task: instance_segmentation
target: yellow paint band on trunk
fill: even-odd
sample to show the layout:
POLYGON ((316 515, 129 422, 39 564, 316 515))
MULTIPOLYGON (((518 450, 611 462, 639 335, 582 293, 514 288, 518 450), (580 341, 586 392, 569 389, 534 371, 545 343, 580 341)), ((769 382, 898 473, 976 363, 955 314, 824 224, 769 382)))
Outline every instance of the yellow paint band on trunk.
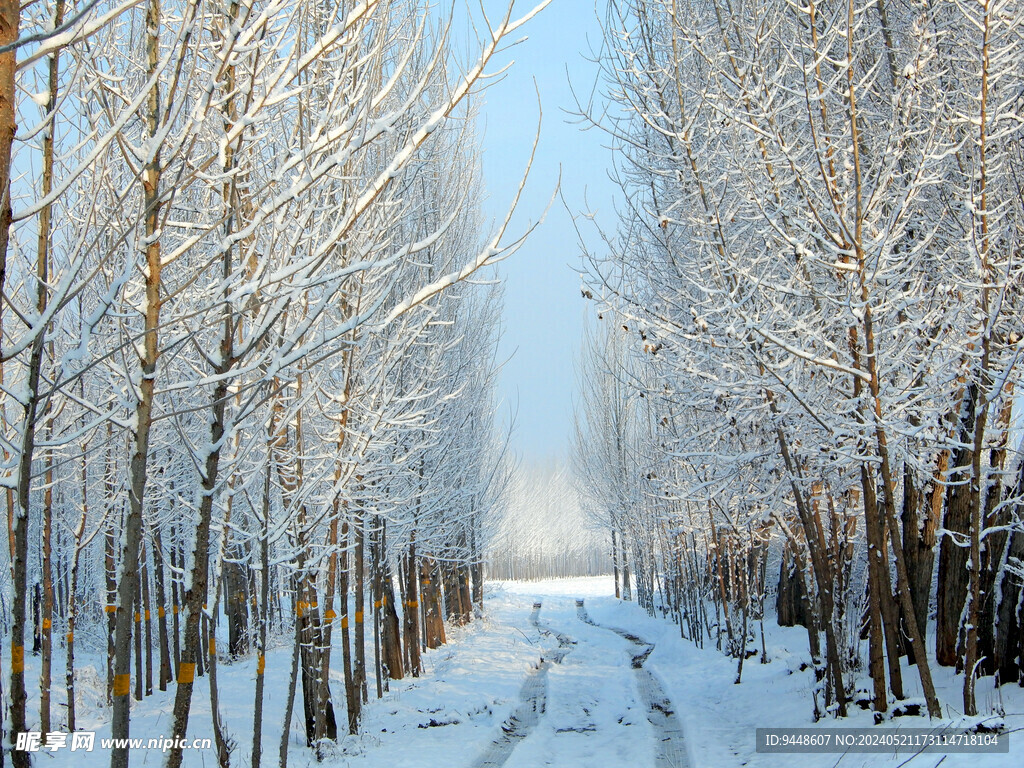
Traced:
POLYGON ((12 667, 12 672, 17 673, 24 673, 24 647, 19 645, 12 645, 11 651, 12 667))
POLYGON ((141 614, 139 613, 135 613, 134 616, 135 623, 141 623, 141 614))
POLYGON ((42 619, 42 628, 45 632, 51 630, 52 626, 52 622, 49 618, 42 619))
POLYGON ((347 615, 343 616, 341 622, 341 627, 346 630, 349 626, 349 619, 347 615))
POLYGON ((144 617, 147 622, 151 620, 151 614, 149 610, 145 610, 144 617))
POLYGON ((178 684, 190 684, 194 681, 195 667, 195 663, 190 663, 182 662, 179 666, 178 681, 177 679, 178 684))
POLYGON ((179 613, 179 608, 176 604, 172 609, 172 613, 176 615, 177 614, 179 613))
POLYGON ((265 656, 261 654, 258 658, 257 669, 257 675, 263 675, 265 671, 265 656))
POLYGON ((363 623, 363 611, 357 611, 355 614, 355 619, 356 623, 363 623))
POLYGON ((74 633, 72 632, 68 632, 66 636, 66 639, 68 643, 72 643, 74 639, 74 633))
POLYGON ((165 608, 161 606, 159 607, 158 608, 158 618, 164 618, 166 614, 165 609, 165 608))
POLYGON ((116 605, 105 605, 104 609, 106 613, 112 613, 116 612, 116 605))
POLYGON ((379 609, 382 605, 382 603, 380 600, 376 600, 373 605, 375 609, 379 609))
POLYGON ((337 616, 333 609, 328 609, 324 616, 325 620, 330 621, 336 618, 337 616))
POLYGON ((216 651, 216 644, 215 639, 212 635, 209 639, 209 655, 215 655, 216 651))
POLYGON ((130 674, 118 674, 114 676, 113 687, 113 696, 125 696, 129 695, 131 687, 131 681, 130 674))

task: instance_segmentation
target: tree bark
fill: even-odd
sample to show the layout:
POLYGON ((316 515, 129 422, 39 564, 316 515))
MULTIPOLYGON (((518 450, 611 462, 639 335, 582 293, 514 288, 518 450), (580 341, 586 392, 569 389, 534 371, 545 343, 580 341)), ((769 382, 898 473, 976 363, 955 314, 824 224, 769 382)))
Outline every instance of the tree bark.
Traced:
MULTIPOLYGON (((129 470, 129 509, 124 532, 115 623, 115 653, 111 736, 115 739, 129 738, 130 649, 133 599, 138 590, 139 555, 142 537, 142 516, 146 490, 149 443, 159 353, 158 334, 160 323, 162 268, 160 230, 162 160, 158 145, 145 165, 143 173, 143 208, 145 239, 145 305, 144 330, 140 360, 142 376, 136 394, 134 447, 129 470)), ((159 0, 149 0, 146 17, 147 75, 153 82, 148 98, 146 114, 148 137, 155 141, 161 125, 161 98, 158 80, 160 53, 161 8, 159 0)), ((114 747, 111 753, 111 768, 128 768, 129 752, 128 747, 114 747)))
POLYGON ((407 667, 411 676, 418 677, 421 673, 419 606, 418 574, 419 570, 416 555, 415 532, 411 536, 409 546, 404 558, 403 575, 405 579, 405 601, 403 609, 404 648, 406 655, 407 667))
POLYGON ((424 609, 424 640, 427 648, 436 648, 445 643, 445 636, 442 611, 438 569, 433 559, 428 557, 420 557, 420 587, 421 599, 424 609))
MULTIPOLYGON (((265 682, 265 666, 267 639, 269 620, 269 548, 271 469, 269 461, 265 468, 261 510, 260 553, 260 604, 258 620, 257 659, 254 713, 254 732, 252 746, 252 768, 260 768, 262 755, 262 732, 265 682)), ((273 436, 275 429, 272 421, 269 428, 269 434, 273 436)), ((273 451, 268 440, 268 455, 273 451)))
MULTIPOLYGON (((0 293, 6 290, 7 259, 12 213, 10 182, 13 144, 17 130, 16 115, 16 74, 17 68, 16 51, 12 49, 0 54, 0 293)), ((0 46, 12 45, 18 39, 20 28, 21 3, 17 0, 0 0, 0 46)), ((28 758, 14 753, 11 758, 15 766, 28 765, 28 758)), ((12 655, 15 649, 24 647, 12 645, 12 655)), ((16 737, 12 729, 12 739, 16 737)), ((0 314, 0 327, 3 318, 0 314)))
POLYGON ((156 594, 158 625, 158 634, 160 665, 159 669, 158 684, 159 690, 166 691, 168 683, 173 679, 171 661, 166 607, 167 603, 163 543, 158 529, 154 527, 151 532, 154 566, 154 578, 156 594))
MULTIPOLYGON (((202 491, 190 583, 186 589, 184 599, 184 639, 173 713, 172 738, 183 739, 187 729, 194 679, 194 670, 199 652, 199 624, 207 593, 209 548, 214 496, 217 484, 225 426, 225 416, 228 399, 228 379, 223 374, 213 391, 209 447, 201 483, 202 491)), ((167 768, 180 768, 183 749, 174 746, 168 754, 167 768)), ((230 335, 225 340, 228 349, 222 349, 222 367, 231 366, 230 335)))
POLYGON ((978 396, 978 387, 972 383, 967 389, 961 407, 958 435, 960 446, 953 453, 952 468, 945 479, 948 484, 942 527, 948 532, 943 535, 939 547, 936 631, 936 660, 939 665, 963 668, 959 645, 960 622, 966 602, 969 578, 967 568, 968 553, 967 542, 970 519, 970 469, 974 461, 971 448, 978 396))

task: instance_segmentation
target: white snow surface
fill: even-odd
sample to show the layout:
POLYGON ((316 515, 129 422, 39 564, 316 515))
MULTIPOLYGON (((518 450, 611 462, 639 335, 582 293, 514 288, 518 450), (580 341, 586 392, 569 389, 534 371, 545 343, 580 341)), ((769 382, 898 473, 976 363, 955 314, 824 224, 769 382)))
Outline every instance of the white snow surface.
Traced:
MULTIPOLYGON (((554 766, 569 768, 654 767, 657 742, 631 663, 638 646, 603 627, 621 628, 656 646, 644 664, 665 691, 686 735, 683 751, 692 768, 791 766, 795 768, 896 766, 993 768, 1024 765, 1024 732, 1011 733, 1010 754, 926 754, 906 762, 908 755, 872 754, 771 755, 755 753, 755 727, 871 727, 871 713, 852 706, 849 719, 813 722, 810 692, 813 672, 799 669, 808 659, 806 631, 767 625, 769 664, 750 657, 744 665, 742 685, 735 685, 736 663, 710 646, 702 650, 679 637, 679 628, 668 620, 648 616, 636 604, 612 598, 611 576, 534 582, 488 582, 484 617, 463 628, 448 627, 448 645, 424 654, 424 675, 390 683, 390 691, 377 701, 373 677, 360 735, 343 737, 332 755, 319 764, 306 747, 298 695, 290 733, 289 767, 378 766, 382 768, 477 768, 490 743, 501 737, 503 724, 520 705, 524 682, 535 674, 542 655, 547 658, 544 709, 523 738, 517 739, 505 765, 511 768, 554 766), (549 661, 559 644, 555 632, 576 641, 558 664, 549 661), (586 625, 577 615, 576 599, 583 598, 590 618, 601 626, 586 625), (538 626, 529 621, 534 601, 542 602, 538 626)), ((109 755, 98 747, 99 739, 109 736, 109 712, 104 705, 103 656, 80 654, 78 728, 97 731, 97 748, 92 753, 64 750, 35 755, 35 765, 96 767, 109 765, 109 755)), ((236 742, 231 765, 250 765, 255 661, 254 657, 217 666, 223 717, 229 737, 236 742)), ((277 765, 291 649, 281 646, 268 654, 262 764, 277 765)), ((132 707, 132 737, 155 738, 169 734, 174 685, 165 693, 158 692, 132 707)), ((983 716, 1001 703, 1009 730, 1024 728, 1024 689, 1009 684, 994 692, 989 677, 978 683, 978 700, 983 716)), ((188 738, 212 737, 207 677, 197 679, 188 738)), ((944 668, 934 668, 938 692, 952 720, 963 680, 944 668)), ((344 693, 339 647, 331 684, 338 724, 344 730, 344 693)), ((215 767, 217 754, 212 750, 185 751, 184 765, 193 768, 215 767)), ((132 750, 131 766, 162 766, 165 757, 157 750, 132 750)), ((63 713, 63 659, 55 660, 55 722, 63 713)), ((885 722, 880 728, 935 726, 923 717, 904 717, 885 722)), ((906 666, 903 674, 908 696, 920 697, 915 670, 906 666)), ((30 727, 38 728, 37 697, 30 694, 30 727)), ((38 658, 28 658, 29 685, 38 676, 38 658)), ((366 653, 372 658, 372 635, 366 653)))

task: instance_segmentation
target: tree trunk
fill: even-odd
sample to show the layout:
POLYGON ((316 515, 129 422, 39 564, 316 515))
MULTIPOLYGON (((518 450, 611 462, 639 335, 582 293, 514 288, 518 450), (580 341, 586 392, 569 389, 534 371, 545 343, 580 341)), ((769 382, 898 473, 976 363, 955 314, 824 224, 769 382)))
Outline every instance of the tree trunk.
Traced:
POLYGON ((225 585, 225 612, 228 623, 228 655, 230 659, 236 659, 247 654, 249 650, 248 635, 249 617, 246 575, 241 565, 233 558, 223 564, 225 585))
POLYGON ((143 541, 142 548, 141 595, 141 604, 145 633, 145 695, 150 696, 153 692, 153 664, 152 641, 151 601, 149 589, 149 549, 143 541))
MULTIPOLYGON (((228 381, 221 370, 222 377, 216 385, 211 399, 212 415, 209 440, 209 449, 203 468, 202 489, 190 584, 185 591, 184 604, 185 619, 184 639, 173 713, 172 738, 183 739, 187 729, 194 679, 195 665, 200 654, 199 641, 200 618, 207 594, 209 548, 214 496, 217 484, 225 424, 225 415, 228 399, 228 381)), ((180 768, 183 749, 174 746, 168 754, 167 768, 180 768)), ((222 366, 230 365, 230 349, 222 349, 222 366)), ((225 344, 230 344, 230 337, 225 344)))
POLYGON ((612 557, 615 594, 615 599, 621 599, 622 595, 622 591, 620 585, 620 572, 619 565, 618 546, 615 528, 612 526, 611 535, 612 557))
MULTIPOLYGON (((904 474, 903 536, 915 616, 921 636, 926 634, 935 555, 936 531, 941 510, 942 489, 938 484, 927 494, 921 494, 916 489, 912 472, 906 467, 904 474)), ((908 644, 906 648, 910 663, 915 663, 914 648, 908 644)), ((906 624, 907 618, 901 609, 901 629, 907 634, 906 624)), ((941 478, 944 467, 936 475, 941 478)))
MULTIPOLYGON (((104 539, 105 543, 104 567, 106 587, 106 603, 104 607, 107 620, 107 701, 110 706, 113 702, 115 629, 115 618, 117 591, 115 576, 114 543, 113 522, 107 522, 104 539)), ((112 493, 108 487, 107 498, 109 503, 114 504, 112 493)), ((112 471, 112 467, 107 470, 112 471)))
MULTIPOLYGON (((208 677, 213 733, 219 768, 229 768, 230 762, 230 752, 233 747, 233 741, 229 741, 225 735, 219 709, 219 693, 217 681, 217 669, 216 626, 208 617, 204 616, 204 621, 209 625, 208 656, 208 677)), ((216 616, 216 601, 211 596, 211 603, 214 607, 214 613, 216 616)))
MULTIPOLYGON (((42 546, 41 561, 42 577, 41 634, 40 711, 40 726, 42 734, 42 743, 46 745, 46 734, 52 731, 50 699, 52 676, 52 630, 54 595, 52 573, 52 535, 53 499, 52 495, 53 477, 51 450, 47 450, 45 459, 46 469, 44 474, 45 482, 42 516, 42 546)), ((52 419, 47 418, 47 441, 52 437, 52 419)))
MULTIPOLYGON (((16 73, 17 69, 16 50, 12 48, 0 54, 0 293, 6 290, 6 268, 10 229, 12 222, 12 207, 10 183, 13 144, 17 130, 16 117, 16 73)), ((21 4, 18 0, 0 0, 0 46, 6 47, 13 44, 19 37, 21 4)), ((28 765, 28 756, 12 753, 12 761, 16 767, 28 765)), ((15 647, 23 648, 12 644, 12 655, 15 647)), ((12 729, 12 740, 16 736, 12 729)))
MULTIPOLYGON (((290 736, 295 694, 298 683, 299 661, 301 641, 301 628, 300 623, 297 619, 294 623, 294 635, 290 677, 289 681, 284 719, 281 731, 281 739, 279 749, 279 768, 287 768, 288 756, 288 747, 290 736)), ((299 557, 301 565, 299 571, 304 565, 301 550, 299 557)))
MULTIPOLYGON (((262 528, 260 534, 260 604, 258 620, 257 662, 254 713, 254 732, 252 746, 252 768, 260 768, 262 755, 262 731, 265 681, 265 659, 269 618, 269 544, 271 469, 269 462, 265 469, 262 503, 262 528)), ((269 432, 273 434, 274 428, 272 423, 269 432)))
POLYGON ((456 574, 460 600, 460 605, 459 620, 462 625, 470 622, 472 618, 472 601, 470 585, 470 567, 464 563, 462 563, 457 566, 456 574))
POLYGON ((171 542, 170 549, 171 581, 172 619, 172 642, 174 677, 175 681, 180 671, 180 625, 181 583, 179 572, 184 570, 183 558, 179 557, 178 545, 175 527, 172 525, 170 531, 170 538, 171 542))
POLYGON ((343 544, 340 560, 340 582, 339 589, 342 608, 341 626, 344 673, 348 727, 349 734, 355 735, 358 731, 362 700, 361 693, 352 667, 348 594, 349 596, 349 556, 350 538, 354 533, 347 519, 343 526, 341 537, 343 544))
MULTIPOLYGON (((139 553, 142 539, 142 518, 146 487, 149 443, 157 370, 161 299, 161 256, 160 229, 162 161, 158 145, 147 161, 143 170, 145 249, 145 303, 144 331, 140 356, 141 374, 135 413, 134 447, 129 470, 129 511, 124 531, 115 626, 115 661, 111 734, 113 739, 126 739, 130 736, 129 721, 131 612, 133 599, 138 590, 139 553)), ((149 139, 155 141, 160 129, 161 103, 159 84, 161 10, 159 0, 148 0, 146 19, 147 75, 153 82, 148 98, 146 116, 149 139)), ((128 768, 129 752, 128 747, 114 747, 111 753, 111 768, 128 768)))
POLYGON ((939 549, 936 630, 936 660, 940 665, 962 667, 962 661, 959 649, 959 627, 966 602, 969 576, 967 567, 968 553, 967 540, 970 518, 970 472, 973 462, 971 445, 974 430, 978 388, 973 384, 968 387, 961 407, 959 441, 962 446, 954 451, 951 470, 947 476, 946 504, 942 525, 947 532, 942 537, 939 549))
POLYGON ((153 547, 154 575, 156 594, 158 625, 158 633, 160 664, 158 689, 166 692, 168 683, 172 680, 172 671, 166 609, 167 603, 166 594, 163 544, 158 528, 154 527, 151 531, 151 539, 153 547))
POLYGON ((134 696, 137 701, 141 701, 144 695, 143 688, 144 675, 143 670, 142 627, 142 617, 141 580, 139 588, 136 592, 134 606, 134 631, 133 636, 135 656, 135 681, 134 696))
POLYGON ((443 622, 438 569, 432 558, 426 557, 420 557, 420 587, 421 599, 424 609, 424 640, 427 647, 433 649, 445 643, 445 635, 443 622))
POLYGON ((76 731, 76 710, 74 676, 75 653, 74 636, 77 612, 77 595, 79 566, 83 538, 88 515, 88 501, 85 451, 83 450, 82 516, 74 535, 74 549, 72 556, 70 571, 70 581, 67 598, 66 672, 67 732, 76 731))
POLYGON ((419 570, 417 561, 415 539, 413 533, 404 561, 403 575, 405 579, 405 602, 403 610, 404 648, 406 655, 407 668, 413 677, 419 677, 421 672, 419 606, 418 574, 419 570))
POLYGON ((779 626, 788 627, 799 625, 805 627, 809 626, 803 591, 803 580, 798 572, 797 560, 794 550, 794 544, 787 540, 784 544, 783 555, 780 562, 780 571, 776 599, 777 622, 779 626))
POLYGON ((383 658, 385 669, 389 678, 393 680, 403 679, 404 675, 402 647, 399 624, 395 601, 392 576, 389 564, 385 562, 383 566, 383 573, 381 597, 381 606, 383 638, 383 658))
POLYGON ((354 608, 355 618, 355 652, 354 683, 363 704, 368 701, 366 669, 365 636, 364 625, 365 587, 365 564, 364 549, 365 543, 364 520, 363 514, 359 511, 352 522, 355 538, 354 588, 355 594, 355 604, 354 608))
POLYGON ((873 685, 873 711, 883 713, 887 711, 888 699, 885 680, 885 667, 883 645, 882 606, 883 600, 890 599, 889 595, 882 593, 880 575, 881 568, 888 568, 888 560, 885 556, 887 551, 882 540, 880 520, 872 482, 866 465, 861 463, 861 478, 868 545, 867 554, 868 558, 869 670, 873 685))
MULTIPOLYGON (((1002 565, 996 575, 998 602, 995 611, 995 635, 993 653, 993 661, 998 684, 1014 682, 1024 685, 1024 589, 1021 576, 1010 571, 1006 566, 1007 561, 1024 562, 1024 533, 1015 530, 1009 537, 1002 565)), ((1012 494, 1019 500, 1024 494, 1024 460, 1018 464, 1018 474, 1012 494)), ((1013 513, 1017 520, 1024 517, 1024 504, 1019 501, 1014 506, 1013 513)))

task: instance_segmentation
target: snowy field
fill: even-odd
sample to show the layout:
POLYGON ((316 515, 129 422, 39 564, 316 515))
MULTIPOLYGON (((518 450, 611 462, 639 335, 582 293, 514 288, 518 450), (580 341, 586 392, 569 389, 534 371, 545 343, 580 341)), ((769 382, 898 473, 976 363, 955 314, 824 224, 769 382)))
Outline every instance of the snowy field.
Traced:
MULTIPOLYGON (((481 768, 498 764, 489 759, 516 712, 518 717, 503 751, 508 768, 543 766, 622 768, 680 764, 698 768, 741 766, 836 766, 848 768, 884 766, 993 768, 1024 765, 1024 733, 1013 733, 1009 755, 926 754, 917 757, 870 754, 773 755, 755 753, 755 727, 870 727, 872 714, 854 707, 847 721, 812 723, 810 690, 813 673, 799 668, 808 659, 804 630, 769 627, 767 666, 752 658, 745 663, 742 685, 734 685, 736 663, 712 648, 701 650, 680 639, 675 624, 648 616, 634 604, 608 597, 613 588, 611 577, 534 582, 491 582, 486 587, 486 616, 465 628, 449 628, 448 645, 424 655, 425 675, 394 682, 381 701, 371 696, 359 736, 344 738, 324 765, 393 768, 481 768), (641 662, 660 684, 684 733, 680 763, 663 761, 659 733, 638 685, 640 677, 633 664, 639 647, 606 627, 623 628, 654 648, 641 662), (522 724, 525 701, 530 711, 528 691, 541 696, 528 723, 522 724), (582 622, 575 599, 579 598, 596 626, 582 622)), ((235 743, 232 765, 250 765, 255 659, 218 667, 226 728, 235 743)), ((268 656, 263 764, 277 765, 290 650, 282 647, 268 656)), ((132 736, 158 737, 169 732, 173 690, 139 701, 132 713, 132 736)), ((102 677, 83 668, 79 728, 97 730, 97 740, 109 734, 109 713, 103 705, 102 677)), ((89 754, 65 751, 36 756, 37 766, 106 766, 109 757, 98 749, 89 754)), ((206 679, 197 685, 189 738, 212 737, 206 679)), ((1000 689, 1009 729, 1024 728, 1024 690, 1010 684, 1000 689)), ((317 766, 304 742, 304 731, 297 711, 290 732, 289 766, 317 766)), ((960 684, 945 668, 936 671, 940 695, 953 718, 960 684)), ((213 768, 217 760, 212 750, 185 751, 186 767, 213 768)), ((986 713, 1000 702, 987 677, 979 685, 979 704, 986 713)), ((163 762, 159 750, 132 753, 131 766, 157 766, 163 762)), ((339 721, 343 720, 344 696, 340 669, 332 686, 339 721)), ((885 723, 882 727, 930 727, 926 718, 907 717, 885 723)), ((908 695, 915 696, 913 670, 906 673, 908 695)))

